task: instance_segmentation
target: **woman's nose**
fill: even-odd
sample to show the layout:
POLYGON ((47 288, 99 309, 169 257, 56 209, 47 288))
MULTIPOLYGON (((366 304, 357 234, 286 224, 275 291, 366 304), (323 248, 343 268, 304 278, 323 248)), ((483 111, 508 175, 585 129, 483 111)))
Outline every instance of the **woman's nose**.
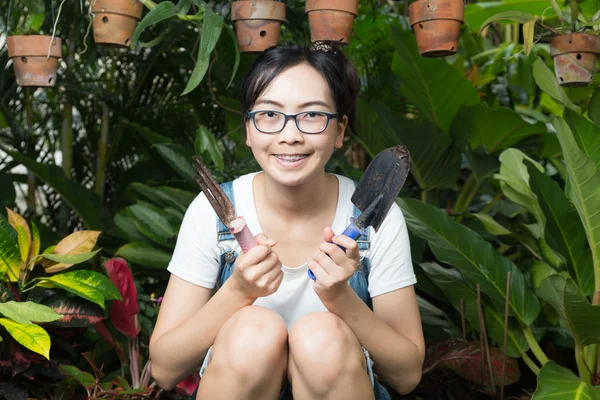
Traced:
POLYGON ((296 125, 294 118, 288 118, 283 128, 278 135, 278 139, 280 143, 290 143, 299 142, 303 141, 303 132, 299 131, 296 125))

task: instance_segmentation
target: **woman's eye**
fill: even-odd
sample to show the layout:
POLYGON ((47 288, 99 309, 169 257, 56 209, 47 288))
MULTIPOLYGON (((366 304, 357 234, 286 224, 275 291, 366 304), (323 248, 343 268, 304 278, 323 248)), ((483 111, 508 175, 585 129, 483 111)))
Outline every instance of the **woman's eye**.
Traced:
POLYGON ((307 116, 310 118, 313 118, 320 117, 324 114, 316 112, 309 112, 308 114, 307 112, 307 116))
POLYGON ((274 112, 270 111, 266 112, 265 111, 265 115, 268 117, 272 117, 271 118, 276 116, 276 114, 274 112))

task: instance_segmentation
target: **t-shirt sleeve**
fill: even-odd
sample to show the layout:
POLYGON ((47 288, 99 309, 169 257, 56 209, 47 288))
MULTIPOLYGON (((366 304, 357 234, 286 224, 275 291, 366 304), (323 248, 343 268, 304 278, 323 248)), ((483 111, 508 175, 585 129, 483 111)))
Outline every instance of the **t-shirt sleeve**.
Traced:
POLYGON ((205 195, 202 193, 195 198, 186 211, 178 236, 174 252, 167 270, 174 275, 188 282, 210 289, 215 287, 219 271, 219 253, 217 243, 216 215, 205 195))
POLYGON ((368 288, 371 297, 373 297, 399 289, 416 283, 416 277, 413 269, 407 228, 403 213, 395 202, 390 209, 378 231, 371 230, 372 242, 370 257, 369 283, 368 288))

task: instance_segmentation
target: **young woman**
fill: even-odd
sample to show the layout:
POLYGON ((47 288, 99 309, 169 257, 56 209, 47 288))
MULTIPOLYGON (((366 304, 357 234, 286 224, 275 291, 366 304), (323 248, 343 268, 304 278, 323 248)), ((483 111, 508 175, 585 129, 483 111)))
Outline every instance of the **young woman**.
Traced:
POLYGON ((338 49, 326 46, 309 48, 287 45, 270 48, 258 57, 242 83, 242 100, 247 142, 263 171, 240 177, 224 187, 234 201, 237 215, 243 216, 259 245, 243 254, 234 239, 218 226, 215 213, 203 193, 197 197, 186 212, 169 269, 172 273, 150 343, 153 377, 162 388, 169 389, 200 367, 201 380, 196 399, 209 400, 294 398, 299 399, 389 399, 389 395, 379 380, 401 393, 411 392, 420 380, 425 347, 415 291, 407 229, 400 209, 394 203, 377 233, 370 228, 369 236, 355 241, 340 234, 357 212, 350 200, 355 185, 349 178, 324 172, 334 149, 342 147, 346 127, 354 123, 356 101, 360 86, 355 68, 338 49), (309 279, 307 269, 313 270, 316 280, 309 279), (214 285, 221 285, 212 298, 214 285))

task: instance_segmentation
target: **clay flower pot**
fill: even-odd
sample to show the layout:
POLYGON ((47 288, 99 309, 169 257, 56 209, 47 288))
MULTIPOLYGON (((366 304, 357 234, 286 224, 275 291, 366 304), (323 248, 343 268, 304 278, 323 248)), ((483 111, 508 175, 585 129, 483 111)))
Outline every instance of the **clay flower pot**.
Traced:
POLYGON ((95 42, 102 45, 113 47, 128 47, 130 44, 130 40, 135 30, 137 22, 140 20, 143 12, 143 4, 137 0, 93 0, 92 12, 94 15, 93 25, 95 42))
POLYGON ((285 22, 286 14, 285 3, 278 2, 267 0, 245 0, 232 2, 232 20, 235 24, 236 34, 240 51, 246 53, 254 53, 261 52, 270 47, 278 44, 280 36, 281 24, 285 22))
POLYGON ((420 54, 424 57, 444 57, 452 55, 457 52, 461 26, 464 20, 464 4, 463 0, 418 0, 409 5, 409 13, 410 23, 415 33, 420 54))
POLYGON ((56 82, 58 63, 58 59, 62 56, 61 38, 55 38, 50 47, 52 36, 35 35, 19 36, 10 36, 7 38, 8 50, 8 56, 12 59, 17 83, 21 86, 50 87, 54 86, 56 82), (49 46, 50 48, 50 57, 48 57, 49 46))
POLYGON ((595 71, 597 58, 600 54, 600 37, 595 35, 576 33, 558 36, 551 39, 550 44, 550 52, 554 60, 556 76, 561 86, 572 87, 586 86, 592 83, 595 71))
POLYGON ((312 42, 321 41, 334 41, 346 44, 349 42, 352 31, 354 20, 358 14, 358 0, 306 0, 305 11, 308 15, 312 42))

